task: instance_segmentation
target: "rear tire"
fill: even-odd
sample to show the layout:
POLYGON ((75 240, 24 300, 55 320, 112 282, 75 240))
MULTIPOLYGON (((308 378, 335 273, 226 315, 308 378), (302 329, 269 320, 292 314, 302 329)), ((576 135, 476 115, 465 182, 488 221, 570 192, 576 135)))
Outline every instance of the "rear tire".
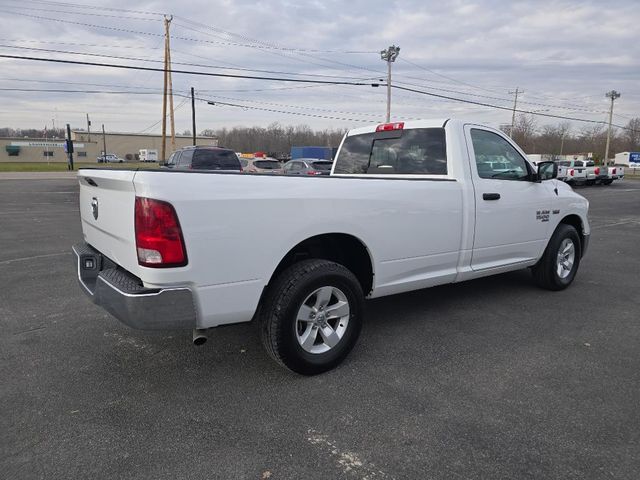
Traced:
POLYGON ((355 344, 361 331, 364 302, 364 297, 360 283, 352 272, 340 264, 321 259, 299 261, 283 271, 268 289, 259 316, 259 325, 262 342, 269 355, 282 366, 302 375, 315 375, 336 367, 349 353, 355 344))
POLYGON ((532 269, 532 273, 535 280, 538 285, 543 288, 554 291, 562 290, 568 287, 574 279, 579 266, 581 255, 581 245, 578 233, 573 226, 566 224, 559 224, 551 238, 540 260, 532 269))

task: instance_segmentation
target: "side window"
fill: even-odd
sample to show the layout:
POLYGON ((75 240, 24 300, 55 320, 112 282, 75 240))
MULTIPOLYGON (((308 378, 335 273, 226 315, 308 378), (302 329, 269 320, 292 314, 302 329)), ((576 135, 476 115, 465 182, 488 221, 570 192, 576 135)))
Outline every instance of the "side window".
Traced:
POLYGON ((175 167, 179 158, 180 154, 180 152, 179 151, 171 154, 167 162, 167 166, 170 167, 175 167))
POLYGON ((510 180, 527 180, 530 173, 526 161, 508 141, 495 133, 484 130, 476 129, 471 129, 471 135, 478 174, 480 178, 510 180))
POLYGON ((178 167, 181 168, 190 168, 194 152, 193 148, 188 150, 183 150, 179 160, 178 167))
POLYGON ((391 137, 381 134, 372 133, 350 136, 345 139, 336 163, 335 173, 370 174, 431 175, 447 175, 447 166, 445 133, 443 128, 420 128, 405 130, 391 137))
POLYGON ((291 165, 291 170, 295 171, 299 171, 303 169, 303 164, 300 162, 293 162, 292 167, 291 165))

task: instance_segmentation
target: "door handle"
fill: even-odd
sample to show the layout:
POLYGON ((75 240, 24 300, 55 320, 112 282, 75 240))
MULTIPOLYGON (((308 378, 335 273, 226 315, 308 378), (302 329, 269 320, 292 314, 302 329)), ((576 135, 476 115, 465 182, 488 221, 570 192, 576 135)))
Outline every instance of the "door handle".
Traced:
POLYGON ((500 199, 500 194, 498 193, 483 193, 483 200, 496 200, 500 199))

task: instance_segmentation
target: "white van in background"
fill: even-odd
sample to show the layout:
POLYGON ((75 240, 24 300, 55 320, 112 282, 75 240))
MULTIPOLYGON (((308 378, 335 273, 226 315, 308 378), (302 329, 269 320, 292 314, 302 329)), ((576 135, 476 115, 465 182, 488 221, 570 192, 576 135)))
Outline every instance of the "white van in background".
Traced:
POLYGON ((158 150, 152 149, 140 149, 139 152, 139 160, 142 162, 157 162, 158 160, 158 150))

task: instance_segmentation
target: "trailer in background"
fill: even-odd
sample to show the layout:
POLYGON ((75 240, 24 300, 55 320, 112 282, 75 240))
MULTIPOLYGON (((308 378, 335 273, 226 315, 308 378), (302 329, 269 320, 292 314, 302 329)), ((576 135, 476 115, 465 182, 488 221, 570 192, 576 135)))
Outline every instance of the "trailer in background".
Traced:
POLYGON ((616 165, 623 165, 627 166, 631 168, 635 168, 640 169, 640 152, 621 152, 617 154, 616 153, 614 163, 616 165))
POLYGON ((158 150, 154 149, 140 149, 139 152, 139 160, 142 162, 158 162, 158 150))
POLYGON ((311 158, 316 159, 327 160, 332 161, 335 151, 332 147, 310 146, 301 146, 299 147, 291 147, 291 159, 306 158, 311 158))

